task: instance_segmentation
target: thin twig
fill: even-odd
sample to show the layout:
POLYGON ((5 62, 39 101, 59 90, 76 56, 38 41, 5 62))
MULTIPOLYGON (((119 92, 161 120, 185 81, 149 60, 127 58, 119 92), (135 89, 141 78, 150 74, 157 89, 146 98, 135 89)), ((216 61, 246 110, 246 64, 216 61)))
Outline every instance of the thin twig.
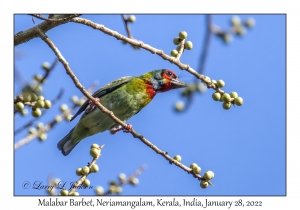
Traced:
POLYGON ((42 17, 40 14, 29 14, 30 16, 35 17, 42 20, 49 21, 55 21, 53 22, 62 21, 67 21, 72 18, 77 17, 78 17, 82 14, 73 14, 67 17, 63 18, 51 19, 42 17))
POLYGON ((176 57, 177 60, 180 60, 180 58, 183 53, 184 49, 184 45, 185 39, 184 39, 180 41, 180 46, 179 44, 180 48, 176 57))
MULTIPOLYGON (((85 175, 82 175, 76 182, 72 187, 71 190, 70 190, 68 195, 71 195, 83 182, 87 177, 89 174, 85 175)), ((99 152, 100 152, 98 156, 98 157, 93 158, 92 162, 87 165, 87 168, 88 166, 90 170, 92 166, 92 165, 96 163, 96 162, 99 158, 101 156, 101 152, 104 146, 105 145, 103 145, 99 147, 99 152)))
POLYGON ((167 60, 176 65, 182 70, 183 70, 187 71, 193 75, 198 79, 207 84, 207 87, 212 88, 218 92, 222 94, 226 92, 220 89, 203 75, 201 74, 200 74, 188 65, 182 63, 177 59, 166 54, 162 51, 142 42, 132 39, 120 34, 119 33, 108 28, 107 28, 103 25, 98 24, 86 19, 82 18, 74 18, 70 20, 70 22, 74 22, 89 26, 104 33, 114 37, 119 40, 122 40, 129 43, 130 44, 144 49, 154 54, 156 54, 166 60, 167 60))
MULTIPOLYGON (((66 73, 70 76, 73 81, 75 85, 87 98, 88 99, 95 102, 95 98, 88 93, 85 88, 81 85, 79 81, 71 69, 68 63, 54 44, 48 37, 46 34, 44 34, 41 30, 37 30, 40 37, 53 51, 66 70, 66 73)), ((139 139, 158 154, 162 156, 172 164, 172 163, 181 168, 192 175, 200 180, 203 178, 198 174, 193 174, 191 169, 188 167, 170 157, 167 152, 160 150, 160 149, 145 138, 143 136, 132 129, 130 132, 132 134, 134 138, 138 138, 139 139)), ((97 102, 96 104, 99 109, 106 114, 116 123, 120 125, 124 128, 126 128, 127 124, 122 121, 115 116, 113 112, 105 108, 101 103, 97 102)), ((121 35, 117 35, 122 37, 122 39, 127 38, 121 35)), ((136 45, 135 41, 133 41, 129 39, 129 41, 135 43, 135 46, 136 45)), ((160 54, 161 56, 165 56, 165 54, 161 53, 160 54)), ((178 61, 180 65, 184 65, 178 61)), ((145 45, 141 44, 142 48, 145 45)), ((187 69, 190 71, 189 67, 187 69)), ((196 75, 198 75, 196 71, 196 75)))
POLYGON ((130 29, 126 15, 122 14, 122 16, 125 26, 127 34, 127 37, 133 39, 130 29))
POLYGON ((206 29, 205 36, 203 44, 202 52, 201 52, 199 68, 198 72, 201 74, 203 74, 207 57, 210 44, 210 42, 212 34, 211 27, 212 29, 212 15, 208 14, 207 16, 206 14, 206 29))

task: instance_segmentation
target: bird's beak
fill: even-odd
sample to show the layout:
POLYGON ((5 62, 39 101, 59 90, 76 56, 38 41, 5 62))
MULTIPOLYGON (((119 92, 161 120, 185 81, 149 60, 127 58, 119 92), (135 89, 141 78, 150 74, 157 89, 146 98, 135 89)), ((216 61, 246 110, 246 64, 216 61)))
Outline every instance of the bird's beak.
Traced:
POLYGON ((172 86, 173 89, 178 88, 183 88, 188 86, 183 82, 182 82, 177 79, 173 79, 169 82, 173 85, 172 86))

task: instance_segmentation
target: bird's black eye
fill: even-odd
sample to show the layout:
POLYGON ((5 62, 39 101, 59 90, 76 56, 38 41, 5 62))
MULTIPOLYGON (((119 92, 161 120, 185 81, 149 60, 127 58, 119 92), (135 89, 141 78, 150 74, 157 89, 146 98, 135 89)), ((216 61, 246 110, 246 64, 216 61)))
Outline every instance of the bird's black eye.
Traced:
POLYGON ((172 78, 175 78, 175 75, 170 71, 166 71, 166 75, 172 78))

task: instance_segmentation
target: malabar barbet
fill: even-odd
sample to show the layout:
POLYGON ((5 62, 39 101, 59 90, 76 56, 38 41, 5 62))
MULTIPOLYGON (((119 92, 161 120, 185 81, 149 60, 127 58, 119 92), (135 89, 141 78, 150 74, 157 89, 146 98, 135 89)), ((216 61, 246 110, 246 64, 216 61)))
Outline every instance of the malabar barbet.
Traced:
POLYGON ((69 154, 79 142, 87 137, 109 130, 112 135, 120 130, 129 132, 132 126, 128 124, 126 129, 117 124, 106 114, 96 107, 95 103, 99 101, 104 107, 113 112, 116 117, 125 122, 147 105, 149 104, 157 93, 164 92, 174 89, 186 87, 187 86, 184 82, 180 81, 173 71, 165 69, 161 69, 148 72, 139 76, 129 76, 123 77, 112 82, 99 89, 92 95, 95 99, 95 101, 86 100, 76 113, 72 118, 71 121, 75 119, 79 115, 84 112, 76 126, 60 141, 58 142, 57 146, 65 156, 69 154))

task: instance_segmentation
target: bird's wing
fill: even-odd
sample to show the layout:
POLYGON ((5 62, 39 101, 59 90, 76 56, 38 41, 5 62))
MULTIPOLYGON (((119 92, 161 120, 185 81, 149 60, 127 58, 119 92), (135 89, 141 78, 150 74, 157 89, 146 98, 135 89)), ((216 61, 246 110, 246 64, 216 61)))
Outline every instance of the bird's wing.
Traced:
MULTIPOLYGON (((105 95, 112 92, 113 91, 130 82, 133 77, 131 76, 126 76, 121 78, 120 78, 104 86, 95 92, 92 96, 95 98, 100 98, 105 95)), ((76 114, 72 117, 70 121, 72 121, 73 120, 87 108, 89 104, 89 99, 84 102, 84 103, 79 109, 76 114)))

